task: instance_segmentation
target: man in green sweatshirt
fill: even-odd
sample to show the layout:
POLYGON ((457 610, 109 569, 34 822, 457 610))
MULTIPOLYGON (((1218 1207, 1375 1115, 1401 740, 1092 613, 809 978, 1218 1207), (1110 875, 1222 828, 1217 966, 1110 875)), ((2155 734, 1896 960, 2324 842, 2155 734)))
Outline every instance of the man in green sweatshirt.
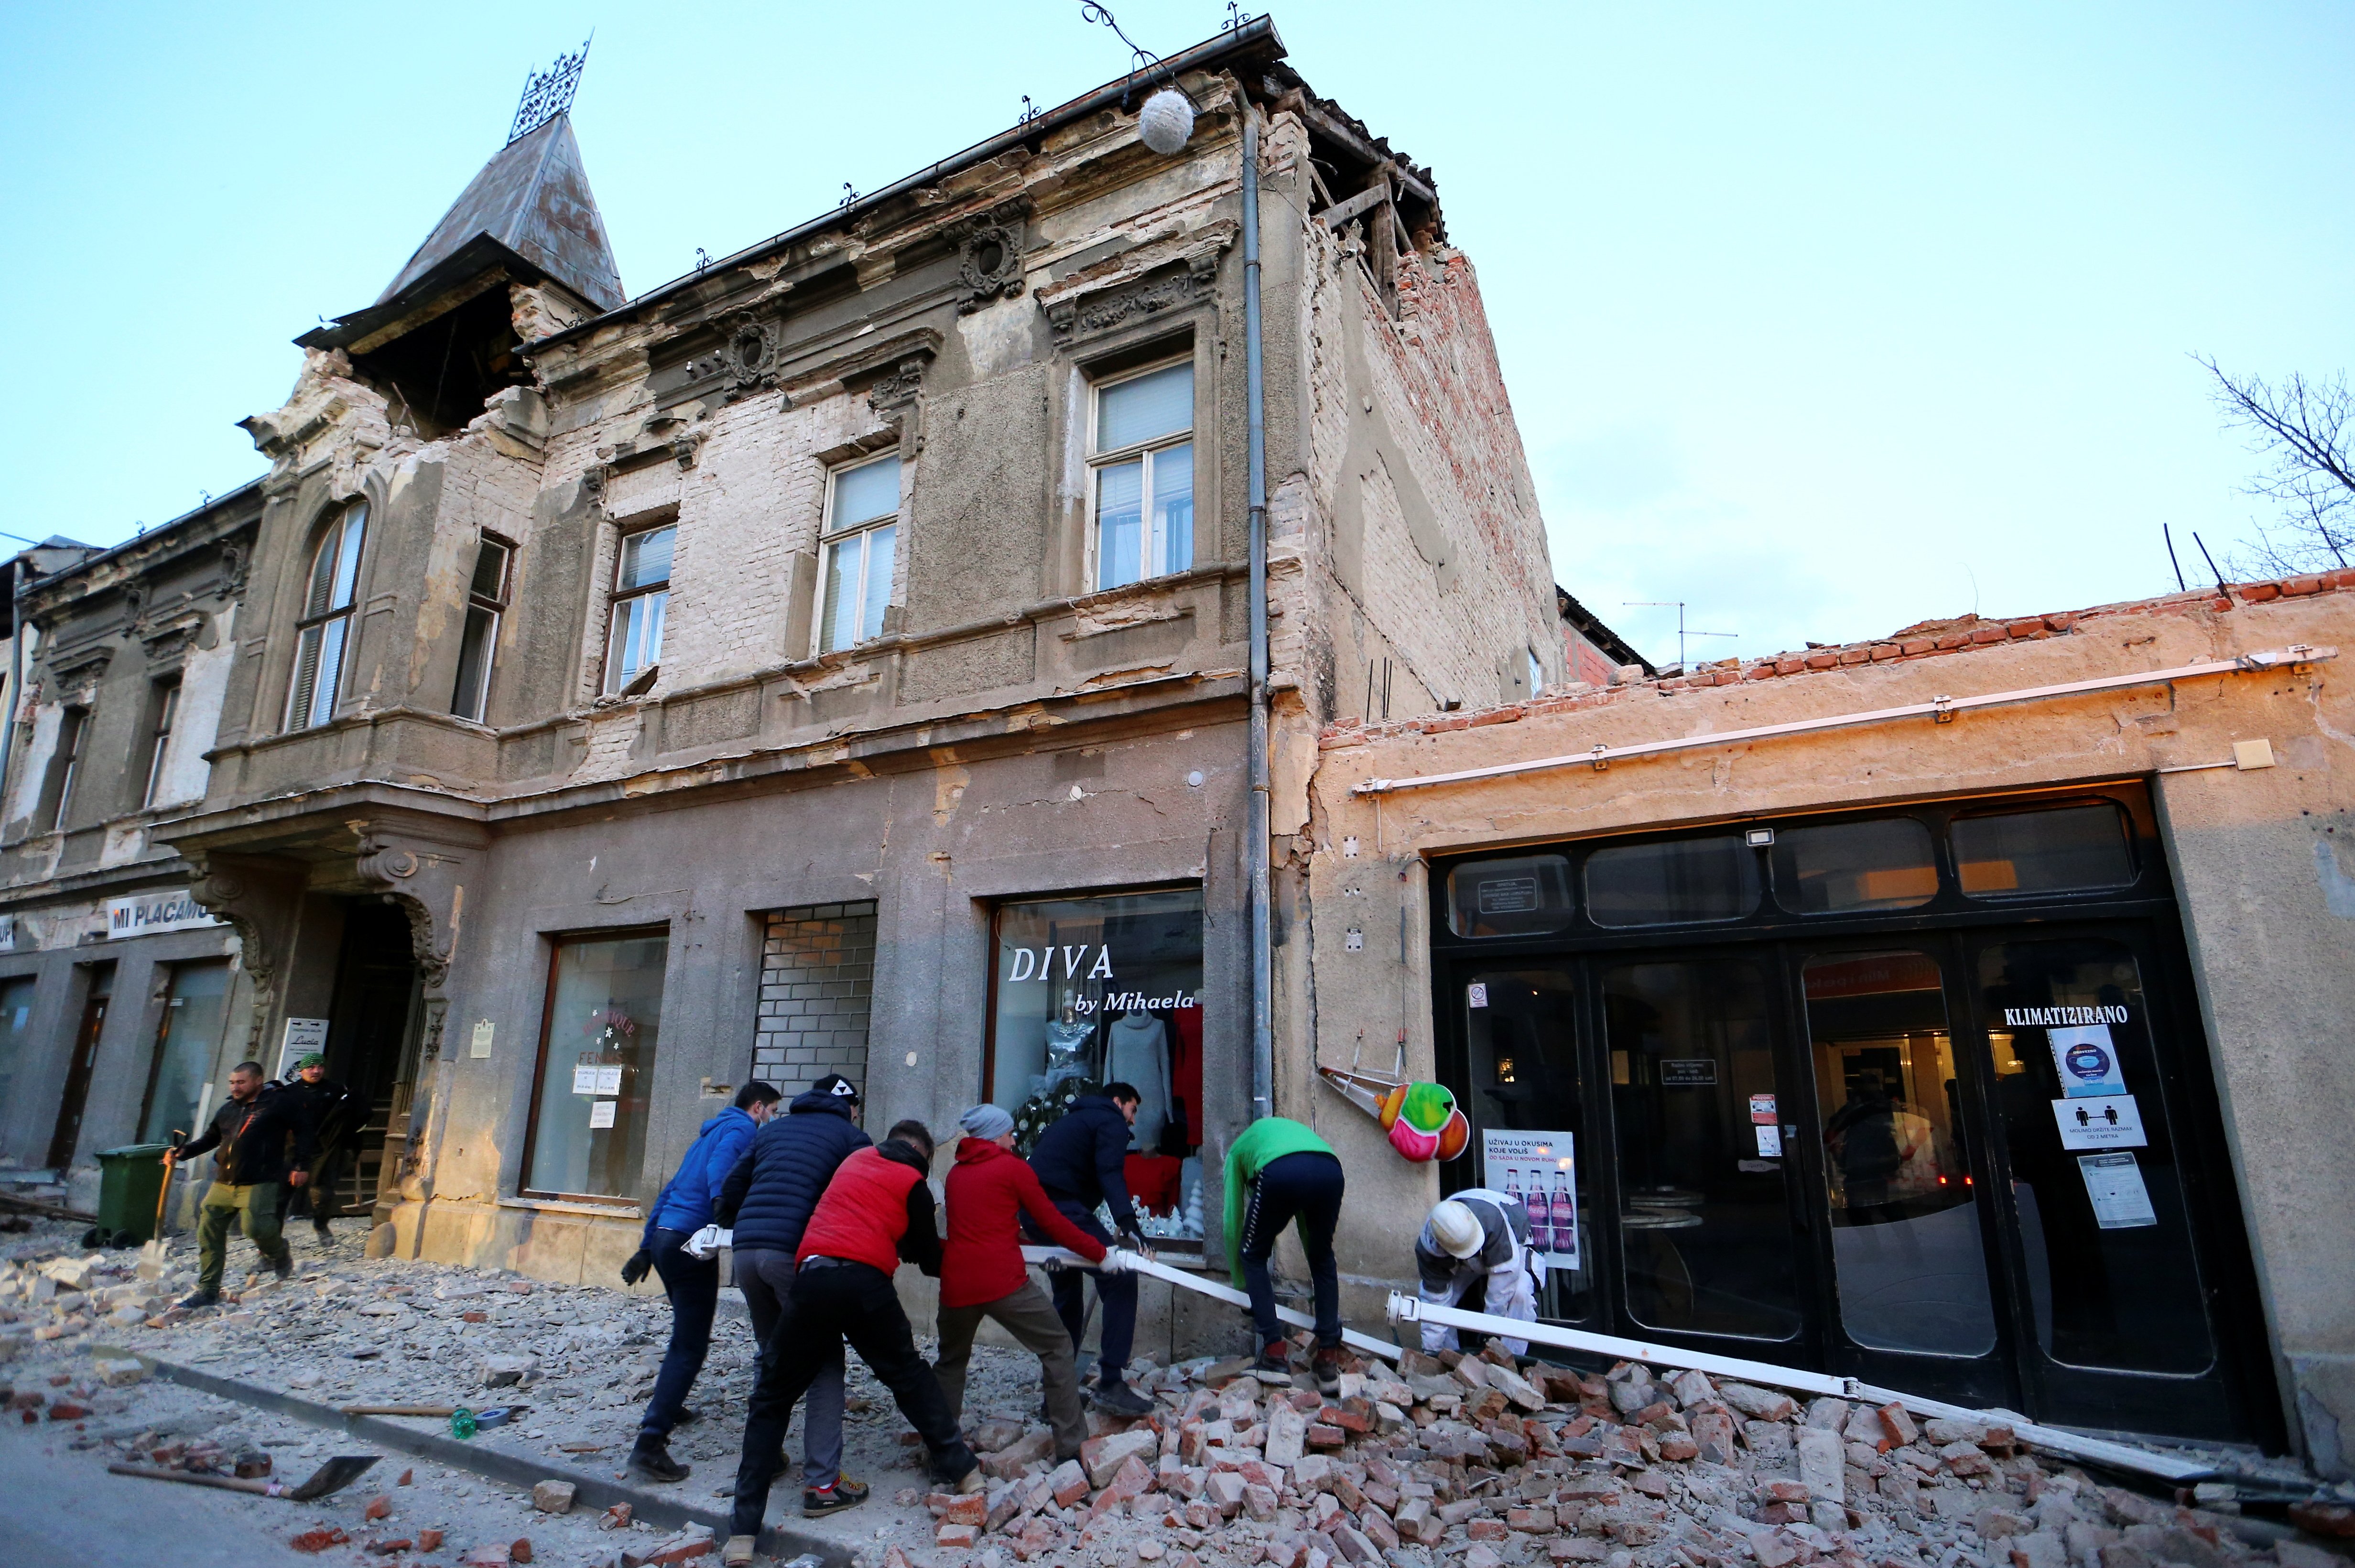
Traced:
POLYGON ((1311 1364, 1320 1389, 1328 1395, 1338 1392, 1340 1332, 1337 1271, 1332 1242, 1344 1198, 1345 1176, 1338 1156, 1310 1127, 1285 1117, 1265 1117, 1253 1123, 1231 1143, 1225 1159, 1225 1234, 1233 1257, 1232 1282, 1248 1292, 1260 1353, 1253 1371, 1289 1375, 1286 1346, 1276 1311, 1268 1258, 1285 1224, 1295 1221, 1314 1283, 1316 1347, 1311 1364))

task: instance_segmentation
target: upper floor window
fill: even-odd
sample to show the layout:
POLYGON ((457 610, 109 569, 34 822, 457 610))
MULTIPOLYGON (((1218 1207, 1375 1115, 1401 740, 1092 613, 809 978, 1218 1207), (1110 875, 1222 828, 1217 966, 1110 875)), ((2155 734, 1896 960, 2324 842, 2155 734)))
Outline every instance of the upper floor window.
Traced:
POLYGON ((352 507, 327 527, 317 547, 310 571, 299 628, 294 673, 289 694, 285 728, 290 731, 325 723, 334 716, 352 621, 357 571, 365 539, 367 508, 364 503, 352 507))
POLYGON ((1095 588, 1103 590, 1189 569, 1193 554, 1193 367, 1189 360, 1098 384, 1094 390, 1090 465, 1094 532, 1095 588))
POLYGON ((181 697, 181 679, 176 676, 154 682, 151 691, 147 729, 149 742, 145 782, 140 804, 143 808, 155 805, 164 784, 170 746, 181 697))
POLYGON ((63 827, 70 805, 80 754, 89 727, 90 709, 80 706, 67 706, 60 714, 56 744, 44 782, 39 817, 43 832, 55 832, 63 827))
POLYGON ((461 642, 458 671, 451 711, 455 715, 479 723, 486 711, 487 688, 500 622, 509 594, 513 546, 486 533, 481 539, 470 587, 468 606, 461 642))
POLYGON ((890 594, 901 490, 900 459, 897 453, 831 473, 822 536, 821 599, 815 652, 822 655, 880 636, 890 594))
POLYGON ((617 565, 603 689, 607 694, 623 693, 659 667, 677 528, 674 524, 633 532, 623 539, 617 565))

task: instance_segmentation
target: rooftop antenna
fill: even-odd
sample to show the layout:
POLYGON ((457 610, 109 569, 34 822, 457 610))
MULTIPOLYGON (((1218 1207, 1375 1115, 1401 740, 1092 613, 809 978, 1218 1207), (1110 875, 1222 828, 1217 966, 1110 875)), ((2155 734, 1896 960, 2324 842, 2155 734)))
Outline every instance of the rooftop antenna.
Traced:
POLYGON ((1736 637, 1739 634, 1694 630, 1689 631, 1685 624, 1686 602, 1623 602, 1623 607, 1673 607, 1678 610, 1678 667, 1680 670, 1687 667, 1686 639, 1689 636, 1736 637))
POLYGON ((508 140, 510 144, 569 111, 573 101, 583 66, 593 37, 593 31, 577 52, 559 55, 547 72, 528 72, 508 140))
POLYGON ((2219 596, 2230 597, 2223 577, 2196 530, 2191 533, 2195 543, 2200 549, 2216 581, 2219 596))
POLYGON ((2162 523, 2162 535, 2174 572, 2177 578, 2179 592, 2188 591, 2179 560, 2172 546, 2171 533, 2167 524, 2162 523))

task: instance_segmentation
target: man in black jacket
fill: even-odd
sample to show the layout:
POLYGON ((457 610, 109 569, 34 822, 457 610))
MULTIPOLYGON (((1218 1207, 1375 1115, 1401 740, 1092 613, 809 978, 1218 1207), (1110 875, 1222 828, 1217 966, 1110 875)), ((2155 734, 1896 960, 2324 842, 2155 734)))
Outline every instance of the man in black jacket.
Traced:
POLYGON ((288 1216, 308 1211, 319 1247, 325 1252, 334 1245, 329 1222, 337 1209, 336 1189, 348 1154, 347 1140, 365 1113, 357 1095, 345 1086, 325 1077, 324 1056, 313 1051, 299 1059, 293 1075, 282 1087, 309 1125, 314 1152, 307 1183, 290 1188, 291 1200, 284 1211, 288 1216))
MULTIPOLYGON (((792 1327, 795 1257, 812 1212, 845 1158, 873 1143, 855 1122, 860 1102, 857 1086, 839 1073, 823 1076, 791 1102, 788 1111, 766 1122, 720 1186, 713 1205, 713 1220, 731 1229, 733 1281, 743 1290, 765 1365, 782 1328, 792 1327)), ((845 1394, 845 1365, 838 1341, 820 1364, 807 1390, 804 1440, 804 1507, 813 1516, 852 1505, 866 1498, 868 1487, 840 1475, 845 1394)), ((650 1479, 676 1479, 688 1472, 666 1455, 633 1452, 630 1467, 650 1479)))
MULTIPOLYGON (((1136 1230, 1136 1212, 1124 1181, 1124 1163, 1141 1098, 1135 1086, 1118 1082, 1107 1085, 1101 1095, 1083 1095, 1040 1136, 1029 1159, 1050 1200, 1080 1229, 1108 1246, 1114 1240, 1093 1215, 1098 1204, 1107 1204, 1127 1247, 1150 1255, 1136 1230)), ((1110 1413, 1134 1418, 1151 1413, 1152 1403, 1125 1384, 1124 1372, 1133 1344, 1139 1289, 1135 1275, 1094 1274, 1103 1316, 1098 1374, 1092 1394, 1097 1406, 1110 1413)), ((1078 1350, 1085 1325, 1083 1274, 1094 1272, 1066 1269, 1054 1274, 1053 1296, 1057 1311, 1078 1350)), ((1034 1243, 1047 1242, 1026 1219, 1025 1231, 1034 1243)))
POLYGON ((165 1153, 166 1180, 175 1163, 217 1149, 215 1179, 202 1203, 198 1229, 199 1277, 197 1290, 177 1305, 189 1309, 217 1305, 225 1267, 227 1234, 231 1223, 241 1219, 243 1234, 256 1245, 282 1280, 292 1273, 292 1257, 281 1234, 279 1196, 282 1182, 298 1188, 306 1183, 314 1148, 309 1125, 293 1100, 276 1086, 266 1083, 261 1064, 248 1060, 233 1068, 229 1080, 229 1096, 203 1135, 181 1148, 165 1153))

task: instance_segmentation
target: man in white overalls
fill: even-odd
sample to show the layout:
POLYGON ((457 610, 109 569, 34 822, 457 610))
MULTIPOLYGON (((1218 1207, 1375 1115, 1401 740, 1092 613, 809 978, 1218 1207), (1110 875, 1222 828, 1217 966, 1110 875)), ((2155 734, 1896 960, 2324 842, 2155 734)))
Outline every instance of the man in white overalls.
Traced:
MULTIPOLYGON (((1523 1321, 1535 1321, 1546 1269, 1544 1255, 1530 1245, 1530 1221, 1522 1203, 1506 1193, 1477 1188, 1462 1190, 1434 1207, 1418 1237, 1414 1249, 1419 1282, 1418 1298, 1426 1305, 1464 1307, 1523 1321)), ((1455 1329, 1425 1320, 1421 1327, 1423 1350, 1429 1352, 1459 1347, 1455 1329)), ((1505 1339, 1505 1345, 1516 1357, 1528 1354, 1526 1339, 1505 1339)))

